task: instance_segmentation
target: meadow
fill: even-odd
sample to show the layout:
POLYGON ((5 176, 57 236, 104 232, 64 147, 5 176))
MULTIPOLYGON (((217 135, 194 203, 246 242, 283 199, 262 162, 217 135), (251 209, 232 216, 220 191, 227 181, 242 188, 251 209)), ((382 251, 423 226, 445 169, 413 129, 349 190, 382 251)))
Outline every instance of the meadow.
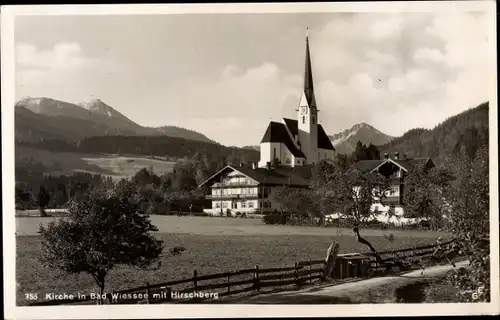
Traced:
POLYGON ((70 174, 74 172, 85 172, 110 176, 115 180, 123 178, 130 178, 140 170, 144 168, 152 168, 155 173, 159 175, 171 172, 176 162, 167 160, 157 157, 145 157, 105 154, 99 155, 68 152, 57 152, 23 146, 16 146, 15 150, 16 156, 16 166, 21 166, 32 158, 41 163, 46 169, 44 173, 53 175, 70 174))
MULTIPOLYGON (((332 241, 337 241, 340 245, 340 253, 359 252, 366 252, 366 247, 356 242, 351 230, 343 229, 273 225, 264 225, 260 219, 160 216, 150 216, 151 220, 159 229, 155 236, 164 240, 165 246, 161 267, 157 270, 139 270, 129 267, 118 267, 110 272, 107 278, 106 291, 123 289, 141 286, 148 282, 152 284, 191 277, 195 269, 201 275, 254 267, 258 265, 263 268, 292 266, 297 261, 323 259, 326 254, 326 250, 332 241), (174 246, 183 246, 187 249, 181 256, 170 256, 168 249, 174 246)), ((45 268, 38 262, 37 255, 40 251, 40 237, 37 233, 40 224, 45 225, 60 218, 18 217, 16 221, 16 244, 17 254, 16 261, 17 305, 26 305, 25 293, 36 292, 40 295, 51 292, 58 293, 89 293, 98 291, 93 279, 89 274, 65 275, 58 271, 45 268)), ((401 248, 432 243, 440 236, 447 237, 445 233, 396 230, 363 230, 362 234, 379 249, 401 248), (395 241, 390 242, 384 235, 394 234, 395 241)))

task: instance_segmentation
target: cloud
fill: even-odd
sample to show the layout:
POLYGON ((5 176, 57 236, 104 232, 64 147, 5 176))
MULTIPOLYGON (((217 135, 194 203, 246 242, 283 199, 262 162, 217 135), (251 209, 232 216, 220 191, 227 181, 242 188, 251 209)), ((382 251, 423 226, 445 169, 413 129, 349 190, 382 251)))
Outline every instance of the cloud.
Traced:
MULTIPOLYGON (((269 121, 294 116, 302 88, 303 47, 291 45, 300 41, 304 31, 292 27, 304 23, 300 18, 288 25, 279 19, 275 19, 280 41, 280 46, 270 46, 269 37, 256 37, 249 25, 251 18, 244 25, 239 19, 230 25, 233 31, 224 28, 225 35, 252 39, 242 48, 242 42, 226 40, 213 28, 216 39, 206 36, 202 40, 187 36, 176 43, 202 43, 203 53, 190 44, 188 51, 163 48, 160 40, 149 44, 150 39, 164 39, 159 27, 144 30, 148 36, 140 50, 118 46, 97 56, 89 56, 93 39, 76 39, 72 42, 56 42, 44 49, 30 42, 19 43, 16 48, 16 95, 47 96, 72 102, 87 100, 90 94, 99 97, 138 123, 150 125, 173 124, 200 131, 223 144, 245 145, 258 143, 269 121)), ((309 36, 317 100, 320 111, 320 121, 330 135, 361 122, 368 122, 386 134, 399 135, 414 127, 432 127, 447 118, 487 100, 489 96, 488 73, 493 71, 491 43, 486 15, 456 11, 435 13, 385 13, 333 14, 328 19, 322 14, 321 23, 310 29, 309 36)), ((108 50, 109 36, 99 42, 108 50)), ((196 30, 196 19, 191 27, 196 30)))
POLYGON ((489 98, 489 87, 486 82, 491 71, 492 52, 489 45, 487 22, 483 14, 453 13, 356 14, 346 19, 333 21, 320 30, 312 45, 313 55, 319 82, 317 96, 320 107, 324 111, 322 121, 329 131, 337 132, 360 122, 369 122, 388 134, 399 135, 414 127, 433 127, 448 117, 475 106, 489 98))
POLYGON ((16 75, 16 95, 18 99, 25 96, 44 96, 71 102, 76 102, 89 99, 93 94, 97 97, 103 93, 101 87, 102 82, 111 81, 121 84, 122 75, 126 70, 112 54, 105 57, 86 57, 78 43, 74 42, 59 42, 49 49, 41 49, 30 43, 19 43, 15 49, 16 75))

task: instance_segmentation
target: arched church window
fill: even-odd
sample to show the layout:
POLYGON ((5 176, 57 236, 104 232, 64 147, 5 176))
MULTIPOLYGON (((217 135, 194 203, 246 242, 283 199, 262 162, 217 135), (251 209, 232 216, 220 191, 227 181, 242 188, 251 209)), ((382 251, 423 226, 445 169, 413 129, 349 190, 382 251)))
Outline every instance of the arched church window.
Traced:
POLYGON ((302 119, 302 123, 305 124, 305 116, 303 116, 302 119))

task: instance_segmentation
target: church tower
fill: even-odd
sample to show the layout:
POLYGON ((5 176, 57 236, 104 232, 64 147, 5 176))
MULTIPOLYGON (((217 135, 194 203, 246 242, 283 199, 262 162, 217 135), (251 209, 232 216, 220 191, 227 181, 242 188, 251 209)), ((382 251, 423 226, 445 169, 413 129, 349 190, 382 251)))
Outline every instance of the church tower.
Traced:
POLYGON ((318 113, 314 91, 312 71, 308 36, 306 34, 306 48, 305 63, 304 86, 299 105, 298 112, 298 126, 300 146, 301 151, 306 155, 306 164, 318 163, 318 113))

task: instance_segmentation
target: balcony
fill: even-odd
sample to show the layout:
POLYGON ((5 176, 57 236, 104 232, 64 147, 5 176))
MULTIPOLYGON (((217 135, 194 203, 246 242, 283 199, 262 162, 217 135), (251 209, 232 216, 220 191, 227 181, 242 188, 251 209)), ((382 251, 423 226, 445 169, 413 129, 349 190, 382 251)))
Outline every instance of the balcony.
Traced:
POLYGON ((223 195, 206 195, 205 198, 209 200, 224 200, 243 199, 256 199, 261 198, 261 194, 225 194, 223 195))
POLYGON ((390 205, 400 204, 401 200, 399 195, 397 196, 387 196, 381 201, 385 204, 390 205))
POLYGON ((222 188, 241 187, 255 187, 259 184, 257 184, 253 182, 230 182, 228 183, 216 183, 211 186, 213 188, 218 189, 222 188))

